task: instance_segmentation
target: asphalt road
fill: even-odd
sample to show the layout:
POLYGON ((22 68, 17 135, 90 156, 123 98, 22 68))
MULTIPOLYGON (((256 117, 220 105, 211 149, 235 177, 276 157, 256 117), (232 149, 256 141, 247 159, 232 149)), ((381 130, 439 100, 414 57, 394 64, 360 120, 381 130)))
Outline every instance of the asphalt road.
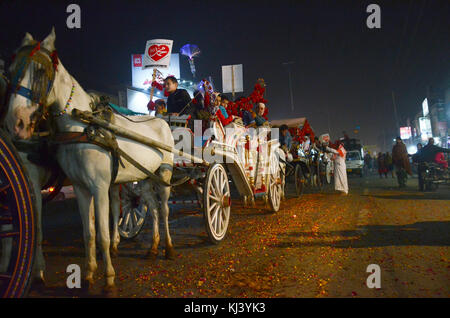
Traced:
MULTIPOLYGON (((172 211, 171 233, 178 256, 175 260, 164 260, 163 239, 159 258, 154 262, 143 257, 151 240, 151 220, 137 239, 120 242, 119 258, 113 259, 119 296, 132 297, 450 297, 449 265, 450 225, 450 187, 442 187, 435 192, 421 193, 417 191, 417 179, 409 179, 407 189, 397 189, 395 178, 380 179, 377 175, 365 178, 349 177, 350 194, 346 196, 334 195, 332 185, 319 193, 311 191, 296 199, 290 192, 279 213, 273 214, 260 202, 253 208, 244 208, 238 200, 233 200, 231 222, 226 239, 219 245, 209 244, 202 217, 193 206, 172 211), (369 264, 378 264, 381 270, 381 288, 367 288, 366 280, 369 275, 366 271, 369 264)), ((81 224, 75 200, 50 203, 44 210, 44 248, 47 264, 45 289, 32 289, 30 297, 84 296, 66 288, 66 267, 70 264, 79 264, 84 268, 84 253, 81 224)), ((103 262, 99 256, 99 266, 93 295, 101 296, 103 280, 103 262)))

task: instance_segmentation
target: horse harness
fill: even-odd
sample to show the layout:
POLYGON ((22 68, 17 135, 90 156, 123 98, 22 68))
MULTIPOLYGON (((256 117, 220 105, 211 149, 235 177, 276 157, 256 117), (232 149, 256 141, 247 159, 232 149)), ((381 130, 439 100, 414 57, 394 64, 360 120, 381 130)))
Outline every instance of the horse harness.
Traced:
MULTIPOLYGON (((53 87, 56 72, 58 64, 58 59, 56 51, 51 52, 41 46, 39 42, 34 41, 32 45, 28 45, 21 48, 13 59, 17 59, 17 65, 12 74, 11 73, 12 80, 8 85, 7 99, 5 105, 8 105, 11 94, 18 94, 35 103, 39 104, 37 123, 39 124, 42 119, 49 119, 49 106, 47 99, 53 87), (25 87, 19 84, 24 76, 24 70, 33 62, 40 64, 43 68, 36 70, 39 75, 43 75, 44 79, 38 80, 36 75, 31 82, 31 87, 25 87)), ((113 169, 112 173, 111 184, 115 182, 118 172, 119 164, 124 167, 121 157, 125 158, 129 162, 144 173, 152 180, 166 186, 174 185, 163 180, 155 174, 147 169, 119 148, 115 135, 107 129, 89 123, 83 132, 58 132, 50 133, 48 143, 49 149, 56 146, 79 143, 88 143, 96 145, 110 152, 113 159, 113 169)), ((101 116, 104 120, 113 122, 114 118, 113 110, 107 104, 106 99, 101 98, 99 103, 91 103, 91 108, 94 115, 101 116)), ((74 85, 72 91, 66 106, 70 103, 73 93, 74 85)), ((62 178, 55 178, 59 180, 62 178)), ((62 115, 62 113, 56 115, 62 115)))

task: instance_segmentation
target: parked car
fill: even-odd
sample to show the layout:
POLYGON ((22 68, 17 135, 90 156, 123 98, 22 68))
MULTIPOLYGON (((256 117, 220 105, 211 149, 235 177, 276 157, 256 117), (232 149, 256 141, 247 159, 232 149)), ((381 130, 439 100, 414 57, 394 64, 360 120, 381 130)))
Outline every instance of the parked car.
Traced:
POLYGON ((350 173, 354 173, 359 175, 362 177, 363 175, 364 161, 360 151, 358 150, 351 150, 347 152, 346 157, 346 164, 347 172, 350 173))

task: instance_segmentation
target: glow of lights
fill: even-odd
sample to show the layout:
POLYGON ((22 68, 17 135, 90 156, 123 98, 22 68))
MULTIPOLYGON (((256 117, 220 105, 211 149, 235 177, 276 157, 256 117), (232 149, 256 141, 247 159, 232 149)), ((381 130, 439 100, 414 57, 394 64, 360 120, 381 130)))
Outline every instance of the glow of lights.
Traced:
POLYGON ((407 150, 408 154, 415 154, 417 151, 417 146, 413 145, 411 145, 407 147, 407 150))
POLYGON ((433 137, 435 145, 436 145, 440 146, 441 145, 441 141, 439 137, 433 137))

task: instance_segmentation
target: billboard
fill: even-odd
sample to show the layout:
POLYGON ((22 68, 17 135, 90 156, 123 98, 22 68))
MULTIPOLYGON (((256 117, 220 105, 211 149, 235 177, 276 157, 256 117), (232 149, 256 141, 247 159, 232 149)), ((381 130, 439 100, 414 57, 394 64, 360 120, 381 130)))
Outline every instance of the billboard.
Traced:
POLYGON ((233 65, 222 66, 222 85, 223 83, 222 89, 223 93, 230 93, 243 92, 243 64, 233 65))
MULTIPOLYGON (((132 86, 136 88, 147 89, 151 87, 151 85, 153 70, 152 68, 143 69, 143 54, 132 54, 131 58, 132 80, 132 86)), ((179 54, 175 53, 171 55, 170 60, 170 64, 168 68, 156 68, 161 73, 163 78, 172 75, 179 79, 180 77, 180 73, 179 54)))
POLYGON ((412 134, 411 133, 411 127, 400 127, 400 136, 402 140, 408 139, 411 138, 412 134))
POLYGON ((421 136, 422 141, 425 141, 432 137, 431 121, 430 120, 428 117, 420 117, 419 120, 419 124, 420 128, 421 136))

